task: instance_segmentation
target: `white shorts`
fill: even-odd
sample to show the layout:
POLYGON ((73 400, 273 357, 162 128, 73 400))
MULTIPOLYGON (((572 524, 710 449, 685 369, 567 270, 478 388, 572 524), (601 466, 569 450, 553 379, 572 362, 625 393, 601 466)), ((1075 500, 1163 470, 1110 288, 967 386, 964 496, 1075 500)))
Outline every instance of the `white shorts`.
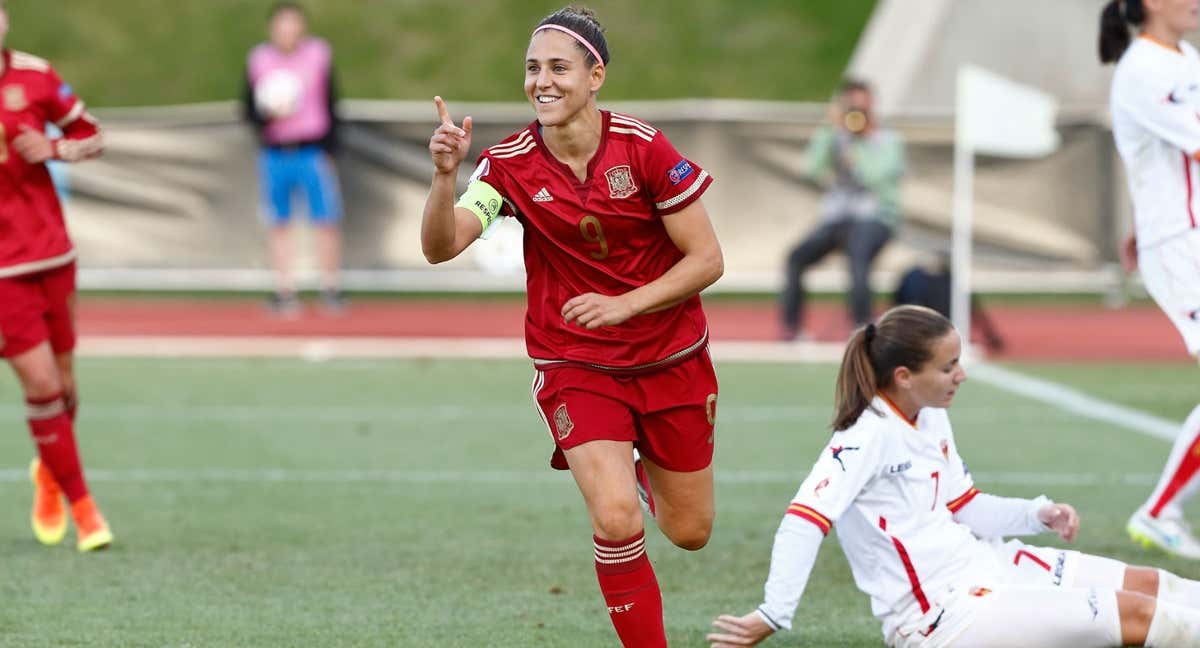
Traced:
POLYGON ((969 596, 965 601, 974 608, 974 621, 948 646, 960 648, 1115 648, 1123 645, 1116 592, 1110 589, 1076 588, 1016 587, 1004 586, 978 596, 969 596))
POLYGON ((1138 266, 1148 292, 1177 328, 1182 336, 1189 353, 1194 356, 1200 355, 1200 229, 1194 229, 1139 251, 1138 266))
POLYGON ((891 642, 897 648, 1102 648, 1121 646, 1120 623, 1116 594, 1123 587, 1126 565, 1119 561, 1069 550, 1028 545, 1018 540, 996 541, 988 543, 1000 566, 999 577, 981 575, 981 583, 936 595, 930 610, 918 619, 898 629, 891 642))
POLYGON ((1121 561, 1065 549, 1028 545, 1015 538, 1004 542, 995 539, 989 543, 1002 567, 1002 584, 1008 586, 1033 587, 1093 588, 1118 590, 1123 589, 1127 565, 1121 561))

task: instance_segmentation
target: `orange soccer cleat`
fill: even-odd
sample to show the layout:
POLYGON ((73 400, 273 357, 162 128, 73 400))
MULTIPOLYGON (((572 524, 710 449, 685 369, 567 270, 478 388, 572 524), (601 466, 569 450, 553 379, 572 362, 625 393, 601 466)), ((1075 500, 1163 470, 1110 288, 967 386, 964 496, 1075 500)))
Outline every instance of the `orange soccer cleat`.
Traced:
POLYGON ((67 518, 61 489, 51 473, 38 458, 34 458, 30 465, 30 475, 34 490, 31 523, 34 534, 38 541, 47 546, 57 545, 63 540, 67 529, 67 518))
POLYGON ((71 504, 71 513, 76 525, 78 538, 77 547, 80 552, 88 552, 106 548, 113 542, 113 536, 106 521, 100 513, 91 496, 87 495, 71 504))

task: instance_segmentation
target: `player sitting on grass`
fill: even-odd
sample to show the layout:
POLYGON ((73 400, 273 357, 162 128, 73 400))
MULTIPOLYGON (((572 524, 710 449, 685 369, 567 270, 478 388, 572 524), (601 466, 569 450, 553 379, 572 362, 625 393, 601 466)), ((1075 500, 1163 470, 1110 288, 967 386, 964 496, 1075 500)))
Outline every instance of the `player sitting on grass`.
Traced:
POLYGON ((1130 566, 1112 559, 1001 538, 1053 531, 1069 543, 1077 536, 1079 519, 1074 509, 1041 496, 1033 500, 980 494, 956 448, 947 410, 966 375, 959 363, 961 339, 946 317, 924 307, 900 305, 854 334, 846 349, 837 381, 834 434, 793 499, 776 534, 764 604, 745 616, 719 616, 709 637, 713 647, 753 646, 777 630, 789 628, 823 539, 834 524, 858 588, 870 596, 874 615, 882 622, 886 644, 898 648, 968 647, 973 648, 1096 648, 1128 645, 1177 648, 1200 645, 1200 584, 1158 569, 1130 566))

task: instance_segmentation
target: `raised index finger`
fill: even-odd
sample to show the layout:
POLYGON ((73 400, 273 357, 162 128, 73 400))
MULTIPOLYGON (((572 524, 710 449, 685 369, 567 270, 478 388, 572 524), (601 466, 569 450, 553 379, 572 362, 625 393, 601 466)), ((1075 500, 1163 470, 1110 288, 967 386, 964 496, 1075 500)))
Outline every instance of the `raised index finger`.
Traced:
POLYGON ((441 123, 453 126, 454 125, 444 101, 440 96, 435 96, 434 100, 441 123))

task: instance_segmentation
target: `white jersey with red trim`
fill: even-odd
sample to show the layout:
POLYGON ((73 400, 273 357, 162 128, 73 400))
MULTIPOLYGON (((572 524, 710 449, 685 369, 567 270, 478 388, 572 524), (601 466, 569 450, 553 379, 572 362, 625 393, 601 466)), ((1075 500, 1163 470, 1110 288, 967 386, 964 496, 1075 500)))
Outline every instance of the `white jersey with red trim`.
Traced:
POLYGON ((1143 36, 1135 39, 1116 65, 1110 96, 1114 138, 1125 167, 1135 213, 1135 224, 1139 248, 1152 247, 1173 236, 1197 228, 1200 223, 1200 206, 1197 195, 1200 191, 1197 155, 1200 151, 1200 56, 1189 43, 1181 41, 1176 50, 1143 36))
MULTIPOLYGON (((978 495, 969 472, 957 451, 946 410, 922 408, 915 422, 907 421, 886 399, 879 396, 850 428, 834 433, 786 512, 814 524, 825 534, 836 524, 838 537, 859 589, 871 597, 873 614, 883 622, 884 637, 891 637, 900 626, 928 612, 938 596, 965 579, 975 583, 994 583, 1000 580, 999 565, 993 551, 952 515, 978 495)), ((779 592, 780 609, 774 609, 772 587, 769 580, 763 614, 790 620, 793 610, 781 609, 790 604, 793 609, 800 594, 779 592)))

